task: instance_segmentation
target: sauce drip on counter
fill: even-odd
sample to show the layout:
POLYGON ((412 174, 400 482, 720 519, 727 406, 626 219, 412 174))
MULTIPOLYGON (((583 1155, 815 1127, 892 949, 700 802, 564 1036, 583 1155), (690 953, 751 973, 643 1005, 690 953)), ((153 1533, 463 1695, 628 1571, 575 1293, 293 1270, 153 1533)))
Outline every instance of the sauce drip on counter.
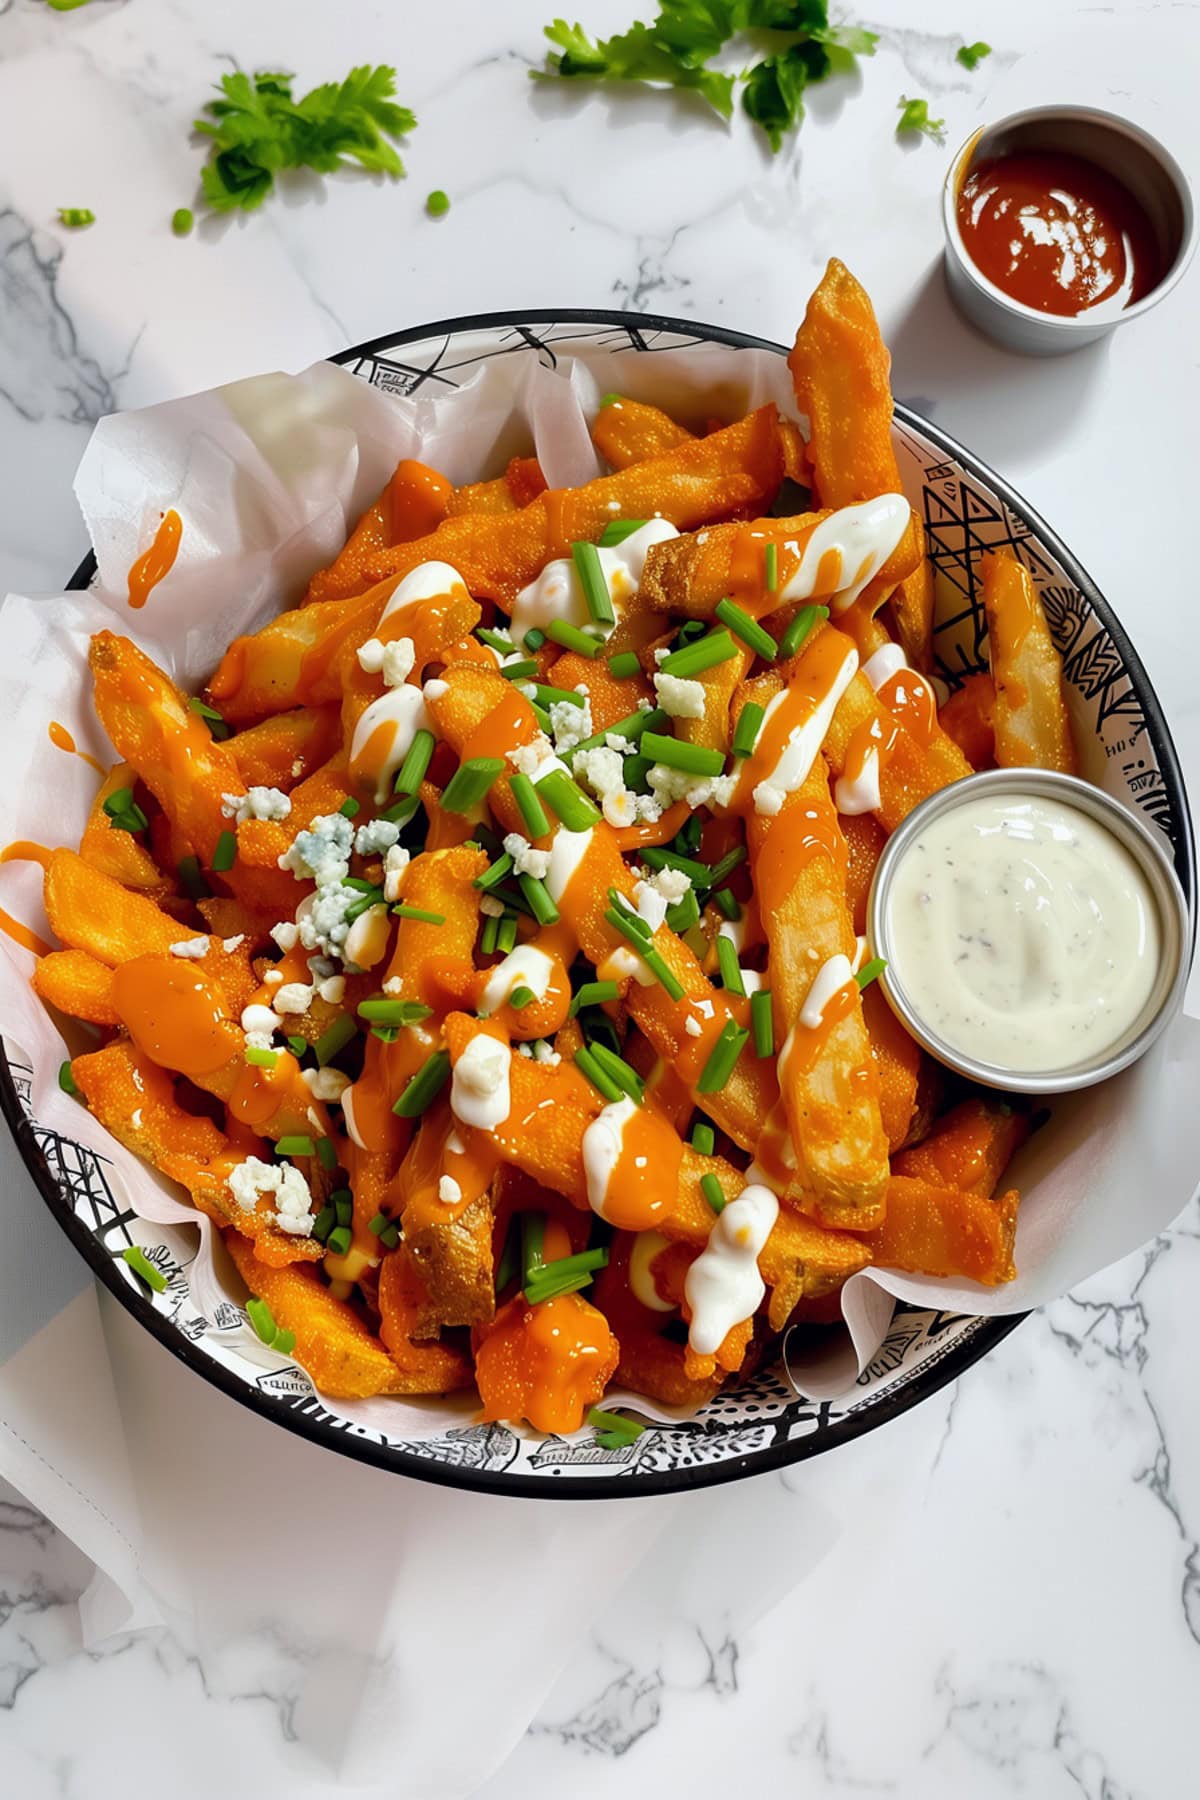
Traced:
POLYGON ((128 604, 135 610, 144 607, 151 592, 166 576, 174 565, 181 541, 182 521, 177 511, 170 509, 163 515, 154 539, 149 547, 131 566, 128 578, 128 604))
POLYGON ((1105 301, 1120 310, 1145 296, 1162 277, 1160 259, 1149 220, 1128 189, 1116 178, 1084 158, 1059 152, 1022 152, 983 161, 969 173, 958 194, 957 220, 965 249, 982 274, 1014 300, 1042 312, 1073 317, 1105 301))
POLYGON ((1131 853, 1104 826, 1080 810, 1054 800, 1002 796, 975 798, 932 819, 902 854, 894 872, 887 912, 891 975, 923 1020, 955 1050, 992 1066, 1017 1071, 1063 1071, 1095 1058, 1125 1038, 1138 1021, 1154 988, 1161 955, 1159 914, 1149 884, 1131 853))

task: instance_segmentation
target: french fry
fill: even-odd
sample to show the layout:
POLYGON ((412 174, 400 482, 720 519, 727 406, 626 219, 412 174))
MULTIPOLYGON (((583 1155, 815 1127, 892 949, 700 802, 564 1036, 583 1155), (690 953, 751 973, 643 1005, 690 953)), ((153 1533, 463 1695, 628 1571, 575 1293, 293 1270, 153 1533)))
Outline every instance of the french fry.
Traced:
POLYGON ((437 1326, 473 1326, 491 1320, 495 1311, 494 1274, 492 1255, 493 1209, 490 1192, 480 1195, 455 1217, 445 1221, 432 1221, 413 1230, 405 1226, 404 1249, 428 1294, 427 1308, 417 1319, 413 1335, 422 1338, 436 1333, 437 1326))
POLYGON ((110 968, 81 949, 55 951, 40 958, 35 966, 32 979, 34 989, 44 1001, 70 1016, 102 1025, 115 1026, 120 1022, 112 1003, 112 972, 110 968))
POLYGON ((405 538, 428 534, 445 517, 453 497, 453 486, 438 472, 418 462, 406 458, 400 462, 379 499, 359 520, 342 550, 330 566, 312 577, 306 597, 306 604, 329 601, 360 593, 366 584, 362 579, 362 569, 374 555, 405 538))
POLYGON ((913 526, 918 541, 920 558, 915 569, 900 582, 890 597, 889 604, 897 636, 910 667, 929 674, 933 663, 932 641, 935 601, 933 570, 927 556, 924 529, 914 513, 913 526))
POLYGON ((712 1398, 722 1385, 724 1375, 713 1372, 703 1379, 695 1380, 685 1370, 686 1347, 663 1335, 664 1327, 673 1315, 646 1308, 633 1294, 628 1283, 628 1267, 634 1234, 618 1232, 611 1241, 609 1263, 597 1273, 591 1293, 594 1304, 604 1313, 616 1335, 620 1352, 615 1381, 651 1398, 673 1406, 699 1405, 712 1398))
POLYGON ((879 1080, 880 1115, 890 1152, 896 1152, 906 1143, 915 1111, 922 1061, 921 1049, 903 1027, 875 982, 862 992, 863 1015, 879 1080))
POLYGON ((963 1278, 995 1286, 1014 1278, 1013 1252, 1019 1196, 1014 1189, 994 1200, 952 1187, 941 1187, 911 1177, 895 1176, 888 1183, 885 1221, 879 1229, 866 1234, 864 1240, 878 1266, 941 1277, 963 1278))
POLYGON ((581 1428, 587 1409, 600 1399, 617 1366, 620 1350, 605 1317, 579 1293, 567 1293, 533 1308, 520 1295, 501 1309, 491 1323, 475 1334, 475 1374, 485 1421, 525 1419, 539 1431, 569 1433, 581 1428))
POLYGON ((592 424, 591 435, 597 450, 612 469, 619 470, 671 450, 691 439, 692 434, 658 407, 622 396, 612 396, 603 403, 592 424))
POLYGON ((547 484, 536 457, 514 457, 509 462, 503 476, 497 479, 469 484, 456 490, 451 496, 447 510, 447 517, 466 515, 494 515, 513 511, 527 505, 546 490, 547 484))
POLYGON ((105 777, 93 801, 79 847, 79 853, 90 866, 120 882, 125 887, 140 891, 156 899, 167 896, 173 885, 135 834, 116 828, 104 809, 104 803, 114 793, 124 789, 132 790, 137 780, 137 771, 126 763, 118 763, 105 777))
POLYGON ((1077 771, 1077 760, 1063 688, 1062 663, 1029 571, 1009 551, 986 554, 980 566, 988 629, 989 658, 996 689, 994 715, 995 757, 1000 767, 1034 766, 1070 774, 1077 771))
POLYGON ((840 822, 848 853, 847 876, 847 899, 856 934, 864 935, 866 922, 866 903, 875 869, 887 835, 872 814, 841 815, 840 822))
POLYGON ((892 438, 891 357, 883 342, 869 296, 847 268, 834 257, 810 299, 788 360, 799 407, 809 420, 808 455, 815 490, 823 507, 839 507, 885 493, 902 491, 892 438))
POLYGON ((273 786, 288 792, 327 761, 337 748, 340 732, 338 711, 334 706, 304 707, 274 715, 232 736, 227 742, 228 750, 247 789, 252 785, 273 786))
POLYGON ((277 1326, 295 1333, 294 1356, 321 1391, 335 1398, 363 1398, 407 1391, 400 1372, 381 1342, 367 1329, 351 1306, 335 1296, 314 1271, 294 1266, 272 1269, 261 1262, 250 1244, 231 1232, 224 1242, 248 1290, 266 1302, 277 1326))
POLYGON ((893 1157, 893 1174, 985 1197, 993 1195, 1011 1158, 1030 1135, 1030 1116, 997 1097, 975 1096, 943 1115, 925 1139, 893 1157))
POLYGON ((429 1315, 430 1298, 410 1260, 398 1249, 384 1257, 379 1274, 378 1300, 381 1318, 380 1337, 391 1356, 399 1377, 398 1384, 388 1391, 415 1394, 451 1393, 475 1385, 471 1364, 458 1348, 434 1340, 416 1341, 418 1323, 429 1315))
POLYGON ((124 888, 118 881, 91 866, 69 849, 55 849, 46 867, 44 881, 44 906, 52 929, 63 944, 86 953, 112 969, 143 954, 168 951, 171 944, 187 933, 149 898, 124 888))
POLYGON ((983 770, 995 766, 995 731, 994 720, 996 696, 995 684, 990 673, 980 672, 969 676, 938 710, 941 727, 957 744, 974 770, 983 770))

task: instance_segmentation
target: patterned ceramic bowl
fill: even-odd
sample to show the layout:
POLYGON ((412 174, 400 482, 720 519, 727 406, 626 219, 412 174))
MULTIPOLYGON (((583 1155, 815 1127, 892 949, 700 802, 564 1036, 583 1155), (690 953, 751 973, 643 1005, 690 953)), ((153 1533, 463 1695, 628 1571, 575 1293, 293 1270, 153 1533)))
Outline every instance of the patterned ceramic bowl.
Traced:
MULTIPOLYGON (((163 1295, 147 1296, 121 1259, 134 1217, 112 1190, 102 1158, 38 1124, 28 1111, 29 1072, 0 1054, 0 1103, 46 1203, 98 1275, 147 1329, 196 1372, 261 1415, 347 1456, 445 1485, 535 1497, 594 1498, 676 1491, 725 1481, 805 1459, 878 1427, 962 1374, 1019 1323, 1019 1316, 985 1319, 899 1305, 887 1339, 851 1394, 834 1403, 798 1399, 777 1369, 768 1369, 713 1401, 690 1423, 653 1425, 627 1450, 604 1451, 585 1432, 577 1442, 519 1434, 503 1425, 461 1424, 420 1440, 349 1424, 331 1415, 298 1367, 256 1370, 228 1349, 244 1322, 232 1303, 205 1317, 181 1277, 163 1295)), ((937 586, 937 647, 941 676, 950 688, 984 665, 985 619, 974 566, 983 551, 1008 545, 1034 575, 1061 652, 1086 774, 1161 835, 1195 916, 1195 854, 1182 776, 1162 710, 1136 654, 1102 596, 1059 540, 1001 480, 935 427, 897 406, 894 436, 906 492, 924 519, 937 586)), ((480 315, 390 334, 334 358, 362 379, 401 396, 458 386, 487 358, 533 357, 551 365, 575 347, 596 355, 641 352, 656 363, 678 351, 758 349, 785 355, 785 348, 716 328, 646 315, 564 310, 480 315)), ((85 587, 95 567, 89 559, 72 580, 85 587)), ((625 365, 621 391, 638 394, 625 365)))

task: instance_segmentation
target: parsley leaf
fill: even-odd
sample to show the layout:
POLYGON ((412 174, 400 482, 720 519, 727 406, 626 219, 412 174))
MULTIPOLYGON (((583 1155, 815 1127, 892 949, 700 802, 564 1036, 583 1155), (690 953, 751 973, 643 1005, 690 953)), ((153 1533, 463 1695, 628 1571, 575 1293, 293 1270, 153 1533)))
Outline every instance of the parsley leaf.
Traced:
POLYGON ((793 41, 762 57, 740 76, 743 110, 766 134, 774 151, 779 151, 785 133, 799 124, 804 115, 803 91, 808 84, 851 67, 855 56, 873 54, 877 35, 857 26, 829 26, 827 0, 661 0, 653 24, 635 23, 627 31, 602 40, 592 41, 582 27, 557 18, 544 32, 557 51, 548 53, 545 70, 535 72, 536 78, 578 78, 619 82, 647 82, 697 92, 724 118, 730 118, 735 77, 709 67, 712 58, 739 33, 768 31, 788 35, 793 41))
POLYGON ((58 220, 64 227, 75 229, 88 227, 95 222, 95 214, 91 209, 76 207, 58 208, 58 220))
POLYGON ((902 114, 896 125, 897 133, 911 130, 921 132, 939 142, 944 138, 945 119, 934 119, 929 116, 928 101, 924 99, 909 99, 902 96, 898 104, 902 114))
POLYGON ((974 71, 980 62, 992 53, 992 47, 983 41, 978 41, 974 44, 961 46, 956 53, 956 59, 959 64, 970 71, 974 71))
POLYGON ((200 175, 204 198, 215 211, 252 210, 260 206, 273 189, 275 175, 283 169, 306 167, 328 174, 350 159, 366 170, 398 178, 405 170, 392 142, 412 130, 417 121, 409 109, 394 102, 395 72, 390 66, 353 68, 343 82, 322 84, 297 101, 293 98, 290 73, 265 71, 250 76, 239 70, 221 77, 221 97, 206 104, 205 111, 213 116, 195 120, 195 131, 212 140, 212 152, 200 175))

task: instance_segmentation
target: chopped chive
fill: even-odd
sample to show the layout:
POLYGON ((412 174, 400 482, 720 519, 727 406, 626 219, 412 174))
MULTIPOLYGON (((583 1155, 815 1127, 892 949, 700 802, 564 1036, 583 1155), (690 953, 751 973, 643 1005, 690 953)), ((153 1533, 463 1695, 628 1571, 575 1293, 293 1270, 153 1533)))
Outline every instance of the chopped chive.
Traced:
POLYGON ((325 1243, 336 1222, 336 1213, 334 1207, 327 1203, 318 1212, 313 1223, 312 1234, 320 1243, 325 1243))
POLYGON ((421 728, 415 734, 395 779, 393 790, 396 795, 409 796, 417 794, 427 772, 436 744, 434 734, 427 729, 421 728))
POLYGON ((667 767, 702 776, 717 776, 724 768, 725 758, 722 752, 649 731, 641 739, 642 752, 667 767))
POLYGON ((496 949, 500 917, 492 913, 484 918, 480 944, 482 954, 490 956, 496 949))
POLYGON ((738 901, 729 888, 723 887, 712 894, 711 898, 725 918, 731 922, 736 922, 741 916, 742 909, 738 901))
POLYGON ((379 997, 374 997, 359 1003, 357 1010, 358 1016, 369 1022, 399 1026, 409 1026, 418 1024, 431 1015, 433 1008, 417 1001, 379 997))
POLYGON ((519 1220, 517 1215, 513 1215, 509 1220, 499 1260, 495 1263, 494 1278, 494 1291, 497 1296, 512 1282, 518 1272, 518 1262, 517 1249, 519 1234, 519 1220))
POLYGON ((521 1214, 521 1260, 522 1284, 526 1284, 545 1266, 543 1249, 546 1218, 544 1213, 530 1211, 521 1214))
POLYGON ((569 1010, 569 1017, 575 1017, 582 1007, 615 1001, 619 998, 619 985, 614 981, 593 981, 582 985, 572 999, 569 1010))
POLYGON ((715 615, 738 637, 764 659, 773 661, 778 653, 778 644, 752 616, 730 599, 721 599, 715 609, 715 615))
POLYGON ((694 889, 689 888, 683 899, 667 908, 666 921, 670 929, 678 934, 682 934, 700 922, 700 906, 694 889))
POLYGON ((400 1239, 400 1228, 394 1221, 381 1235, 380 1241, 386 1249, 392 1250, 396 1248, 400 1239))
POLYGON ((209 723, 211 735, 215 741, 221 741, 231 735, 231 729, 220 712, 197 696, 191 696, 188 701, 188 708, 209 723))
POLYGON ((535 793, 546 802, 569 831, 584 831, 597 824, 602 816, 601 812, 564 769, 552 769, 536 783, 535 793))
POLYGON ((298 1058, 302 1057, 309 1047, 308 1042, 302 1035, 289 1035, 286 1040, 288 1047, 292 1054, 298 1058))
POLYGON ((546 641, 546 634, 540 628, 534 627, 525 633, 523 642, 526 649, 531 652, 535 652, 541 648, 546 641))
POLYGON ((81 1091, 76 1082, 71 1069, 71 1063, 68 1058, 60 1064, 58 1075, 58 1085, 63 1092, 75 1097, 80 1097, 81 1091))
POLYGON ((252 1296, 246 1302, 245 1310, 256 1334, 265 1345, 270 1346, 274 1342, 278 1329, 270 1308, 265 1300, 252 1296))
POLYGON ((391 908, 394 916, 438 926, 444 925, 446 921, 445 915, 411 905, 407 903, 398 903, 391 908))
POLYGON ((692 813, 678 832, 674 841, 680 853, 691 854, 698 848, 703 832, 703 821, 699 815, 692 813))
POLYGON ((710 1172, 700 1177, 700 1186, 705 1199, 713 1212, 719 1214, 723 1211, 726 1204, 725 1196, 719 1179, 714 1173, 710 1172))
POLYGON ((489 891, 499 885, 512 872, 514 865, 512 856, 505 852, 500 856, 479 876, 474 880, 473 885, 484 891, 489 891))
POLYGON ((600 1066, 623 1091, 640 1105, 644 1098, 644 1082, 632 1067, 620 1056, 603 1043, 595 1042, 588 1046, 600 1066))
POLYGON ((322 1137, 316 1140, 316 1151, 319 1162, 326 1172, 330 1172, 338 1167, 338 1159, 335 1147, 331 1139, 327 1137, 322 1137))
POLYGON ((505 679, 512 681, 525 680, 536 677, 539 672, 539 666, 536 660, 531 657, 502 666, 500 672, 505 679))
POLYGON ((319 1066, 324 1067, 346 1046, 355 1035, 356 1027, 353 1018, 347 1014, 340 1014, 317 1039, 313 1049, 319 1066))
POLYGON ((615 623, 615 613, 609 588, 597 547, 590 542, 578 541, 571 545, 572 558, 591 618, 599 625, 612 627, 615 623))
POLYGON ((708 1156, 713 1154, 715 1147, 715 1133, 713 1127, 705 1121, 697 1121, 692 1129, 690 1140, 692 1147, 700 1154, 708 1156))
POLYGON ((523 873, 518 876, 518 884, 536 921, 544 926, 558 922, 559 912, 544 882, 528 874, 523 873))
POLYGON ((518 772, 510 777, 510 789, 519 809, 527 831, 531 840, 547 834, 550 830, 550 821, 538 796, 531 779, 527 774, 518 772))
POLYGON ((329 1235, 327 1242, 327 1251, 338 1256, 344 1256, 348 1253, 351 1246, 352 1234, 349 1226, 339 1225, 329 1235))
POLYGON ((498 921, 497 946, 502 954, 507 955, 515 947, 517 935, 517 916, 511 912, 506 914, 498 921))
POLYGON ((421 1116, 441 1091, 450 1077, 450 1059, 448 1051, 441 1049, 434 1053, 410 1081, 392 1107, 393 1112, 400 1117, 413 1118, 421 1116))
POLYGON ((562 647, 590 659, 596 658, 604 646, 602 640, 573 625, 568 621, 556 619, 550 622, 546 629, 547 637, 562 647))
POLYGON ((612 907, 623 916, 627 916, 641 937, 650 940, 653 935, 650 925, 640 914, 629 899, 615 886, 610 886, 606 893, 612 907))
POLYGON ((361 804, 355 797, 347 797, 338 809, 339 813, 348 819, 354 819, 361 810, 361 804))
POLYGON ((550 1273, 549 1267, 545 1277, 532 1287, 525 1290, 526 1301, 532 1305, 540 1304, 563 1295, 580 1291, 591 1284, 593 1279, 591 1272, 583 1271, 573 1276, 556 1278, 550 1273))
POLYGON ((598 410, 602 410, 612 404, 621 402, 623 396, 615 392, 609 392, 602 396, 599 402, 598 410))
POLYGON ((336 1221, 339 1226, 345 1226, 351 1223, 353 1215, 353 1197, 349 1188, 341 1187, 330 1193, 329 1198, 335 1209, 336 1221))
POLYGON ((640 852, 643 861, 654 870, 669 868, 679 870, 686 874, 694 886, 705 888, 711 885, 711 867, 697 860, 658 846, 648 846, 640 852))
POLYGON ((766 592, 774 594, 778 586, 778 549, 775 542, 769 542, 766 546, 764 553, 764 577, 766 592))
POLYGON ((535 699, 529 703, 537 724, 543 733, 548 736, 552 734, 552 721, 548 710, 535 699))
POLYGON ((552 685, 536 684, 536 699, 543 708, 548 708, 554 704, 570 704, 582 709, 586 703, 584 697, 576 692, 552 685))
POLYGON ((281 1354, 289 1354, 295 1349, 296 1337, 292 1330, 284 1328, 277 1331, 272 1343, 271 1347, 281 1354))
POLYGON ((382 890, 375 889, 367 893, 348 907, 345 916, 347 922, 351 924, 374 906, 382 904, 382 890))
POLYGON ((622 914, 615 908, 608 908, 605 913, 605 920, 632 944, 648 970, 664 988, 673 1000, 682 999, 684 991, 682 986, 658 950, 639 933, 628 914, 622 914))
POLYGON ((622 1415, 593 1407, 587 1414, 586 1423, 595 1430, 604 1448, 620 1448, 632 1443, 643 1433, 645 1427, 622 1415), (605 1443, 606 1439, 617 1440, 605 1443))
POLYGON ((140 1246, 134 1245, 122 1250, 122 1259, 142 1280, 156 1292, 162 1292, 166 1290, 168 1283, 166 1276, 146 1255, 140 1246))
POLYGON ((185 207, 179 207, 173 212, 171 224, 174 235, 181 237, 189 235, 194 227, 194 215, 192 209, 185 207))
POLYGON ((283 1136, 277 1140, 276 1147, 280 1155, 310 1157, 315 1154, 314 1142, 311 1136, 306 1134, 291 1134, 283 1136))
POLYGON ((245 1061, 249 1064, 271 1070, 278 1064, 279 1053, 273 1049, 248 1046, 244 1053, 245 1061))
POLYGON ((519 915, 532 918, 533 912, 515 879, 496 885, 491 891, 509 909, 519 915))
POLYGON ((204 881, 198 857, 192 853, 183 857, 177 866, 177 874, 187 896, 194 901, 208 896, 209 890, 204 881))
POLYGON ((782 659, 790 658, 797 653, 818 621, 829 618, 829 608, 822 605, 805 605, 800 608, 786 628, 779 643, 779 654, 782 659))
POLYGON ((748 852, 744 845, 736 845, 712 867, 710 884, 713 889, 721 888, 736 868, 747 859, 748 852))
POLYGON ((728 630, 720 629, 712 632, 680 649, 671 652, 660 665, 660 672, 688 678, 731 659, 738 653, 736 644, 728 630))
MULTIPOLYGON (((65 207, 58 209, 58 219, 64 227, 75 229, 87 227, 95 222, 95 214, 91 209, 84 207, 65 207)), ((61 2, 54 10, 62 10, 61 2)))
POLYGON ((727 936, 719 935, 716 942, 718 962, 723 984, 726 990, 744 997, 745 987, 735 947, 727 936))
POLYGON ((877 957, 870 960, 857 971, 854 978, 860 990, 864 989, 874 981, 883 971, 887 965, 886 960, 877 957))
POLYGON ((623 519, 612 521, 606 525, 599 538, 599 546, 607 548, 615 548, 643 527, 648 521, 639 519, 623 519))
POLYGON ((581 752, 604 746, 609 735, 632 741, 641 737, 645 731, 658 729, 669 722, 669 715, 659 709, 639 709, 580 742, 569 751, 564 753, 564 758, 569 762, 581 752))
POLYGON ((235 863, 237 852, 237 839, 232 831, 224 830, 220 833, 211 861, 211 868, 215 873, 226 873, 235 863))
POLYGON ((771 990, 764 988, 753 993, 750 998, 750 1014, 756 1055, 761 1059, 774 1054, 774 1032, 771 990))
POLYGON ((610 672, 615 679, 627 679, 638 674, 641 669, 641 664, 637 654, 631 651, 625 651, 618 654, 608 659, 608 667, 610 672))
POLYGON ((526 985, 522 984, 512 990, 507 1001, 511 1008, 519 1010, 524 1008, 535 999, 534 991, 526 985))
POLYGON ((748 702, 743 707, 738 717, 732 741, 732 752, 735 757, 744 758, 752 754, 756 745, 765 714, 765 709, 756 702, 748 702))
POLYGON ((370 1034, 385 1044, 395 1043, 399 1036, 399 1028, 394 1026, 387 1026, 375 1025, 370 1027, 370 1034))
POLYGON ((619 1084, 606 1072, 598 1061, 592 1048, 581 1046, 574 1052, 574 1060, 576 1065, 608 1103, 615 1103, 621 1099, 623 1091, 619 1084))
POLYGON ((504 770, 504 760, 494 757, 471 758, 459 766, 442 792, 441 803, 442 811, 459 814, 466 813, 480 803, 487 794, 496 779, 504 770))
POLYGON ((728 1020, 713 1048, 697 1083, 697 1092, 706 1093, 718 1092, 724 1088, 743 1049, 749 1038, 749 1032, 738 1027, 734 1020, 728 1020))
POLYGON ((674 648, 679 649, 685 647, 705 635, 707 628, 706 620, 700 619, 687 619, 680 626, 676 636, 674 648))
POLYGON ((476 635, 482 642, 502 655, 509 655, 513 653, 516 647, 514 641, 509 633, 481 626, 477 628, 476 635))
POLYGON ((413 818, 421 803, 418 795, 414 794, 398 801, 377 816, 387 822, 403 825, 413 818))
POLYGON ((144 811, 134 802, 131 788, 122 788, 116 790, 104 800, 102 809, 109 818, 113 828, 135 834, 146 829, 148 822, 144 811))
POLYGON ((610 1252, 606 1246, 600 1246, 545 1263, 530 1277, 537 1284, 549 1277, 571 1275, 607 1267, 610 1252))
POLYGON ((652 759, 636 753, 625 758, 623 766, 623 775, 626 787, 632 792, 648 793, 647 775, 652 765, 652 759))

